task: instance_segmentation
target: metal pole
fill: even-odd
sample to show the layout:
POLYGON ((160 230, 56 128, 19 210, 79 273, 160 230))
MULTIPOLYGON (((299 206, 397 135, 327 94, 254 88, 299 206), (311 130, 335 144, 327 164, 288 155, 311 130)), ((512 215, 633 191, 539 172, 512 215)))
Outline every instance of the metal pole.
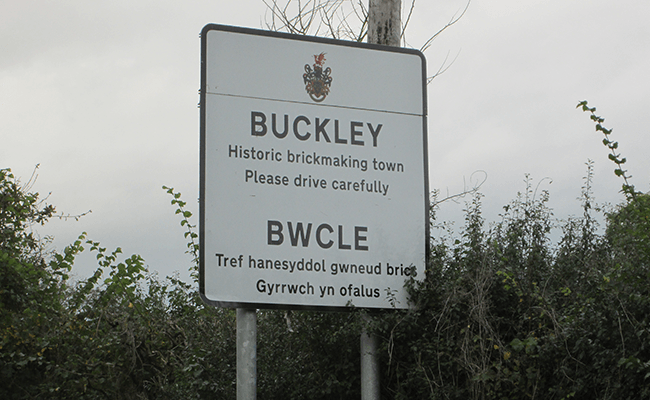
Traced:
POLYGON ((257 319, 256 310, 243 309, 237 308, 237 400, 256 400, 257 396, 257 356, 256 352, 257 344, 257 319))
MULTIPOLYGON (((401 43, 401 0, 369 0, 368 17, 368 43, 399 47, 401 43)), ((370 331, 371 317, 366 315, 363 322, 364 326, 360 339, 361 357, 361 400, 380 400, 380 383, 378 349, 378 336, 370 331)))
POLYGON ((378 343, 378 339, 376 334, 370 332, 369 325, 372 321, 371 317, 364 315, 363 320, 363 328, 360 339, 361 365, 361 400, 380 400, 380 394, 379 358, 377 353, 378 343))

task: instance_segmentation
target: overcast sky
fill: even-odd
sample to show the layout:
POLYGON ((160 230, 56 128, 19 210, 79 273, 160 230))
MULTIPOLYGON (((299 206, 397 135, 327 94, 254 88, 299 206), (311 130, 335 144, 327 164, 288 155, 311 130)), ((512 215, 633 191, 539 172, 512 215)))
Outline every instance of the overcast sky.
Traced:
MULTIPOLYGON (((0 0, 0 168, 9 167, 26 182, 38 163, 38 180, 34 187, 64 214, 92 213, 78 220, 52 221, 37 232, 56 237, 52 247, 61 250, 83 231, 110 249, 121 246, 125 254, 142 254, 150 268, 165 276, 177 271, 187 280, 189 261, 179 220, 162 185, 171 186, 182 193, 198 223, 198 181, 200 54, 199 32, 208 22, 263 29, 266 7, 261 0, 168 1, 0 0)), ((595 160, 594 190, 597 202, 620 203, 620 179, 615 178, 606 150, 587 115, 574 108, 579 101, 588 100, 613 130, 635 185, 641 191, 649 190, 650 144, 646 122, 650 100, 650 2, 643 0, 474 0, 461 20, 441 35, 425 53, 430 73, 434 73, 447 57, 456 61, 428 86, 430 187, 452 194, 462 190, 475 171, 484 171, 488 179, 481 188, 486 220, 498 220, 498 213, 525 188, 524 175, 530 173, 534 184, 549 190, 556 218, 581 214, 579 198, 588 159, 595 160)), ((463 0, 418 1, 406 37, 409 46, 416 48, 466 6, 463 0)), ((444 203, 439 216, 462 226, 463 204, 444 203)), ((80 257, 75 273, 84 278, 97 268, 90 257, 80 257)))

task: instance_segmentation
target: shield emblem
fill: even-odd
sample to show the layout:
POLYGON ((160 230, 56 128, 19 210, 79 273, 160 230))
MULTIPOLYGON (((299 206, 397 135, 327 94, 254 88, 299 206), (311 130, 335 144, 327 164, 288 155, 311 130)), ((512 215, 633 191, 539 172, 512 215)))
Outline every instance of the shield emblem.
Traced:
POLYGON ((325 53, 321 53, 318 55, 314 55, 315 61, 312 68, 309 64, 305 64, 303 78, 306 90, 312 100, 316 102, 322 102, 329 93, 332 80, 330 66, 324 69, 325 53))

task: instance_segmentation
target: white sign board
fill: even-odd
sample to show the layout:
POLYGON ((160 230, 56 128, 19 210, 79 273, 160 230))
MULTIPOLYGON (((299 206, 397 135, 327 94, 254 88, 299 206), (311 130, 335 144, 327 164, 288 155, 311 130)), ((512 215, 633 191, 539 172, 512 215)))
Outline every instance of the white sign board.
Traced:
POLYGON ((200 238, 200 290, 204 301, 216 306, 262 308, 335 308, 351 306, 371 308, 408 308, 405 279, 424 277, 428 228, 425 59, 419 51, 214 25, 207 25, 202 32, 200 238))

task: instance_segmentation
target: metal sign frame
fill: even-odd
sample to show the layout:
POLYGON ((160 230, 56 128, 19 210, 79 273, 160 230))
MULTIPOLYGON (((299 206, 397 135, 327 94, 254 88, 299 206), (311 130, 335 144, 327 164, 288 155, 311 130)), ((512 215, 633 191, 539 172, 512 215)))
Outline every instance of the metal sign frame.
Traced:
POLYGON ((407 308, 404 279, 425 277, 429 231, 426 64, 423 54, 416 50, 211 24, 204 27, 201 34, 199 289, 202 300, 212 306, 235 308, 349 310, 351 305, 370 309, 407 308), (337 284, 340 265, 354 266, 344 284, 337 284), (343 255, 358 254, 355 260, 375 257, 369 263, 348 262, 343 255), (370 288, 363 285, 363 273, 374 280, 370 288), (395 160, 378 159, 374 154, 397 155, 395 160), (335 292, 329 301, 304 299, 330 296, 330 286, 335 292), (390 247, 402 240, 409 244, 404 249, 390 247), (266 282, 269 276, 280 276, 285 280, 266 282), (307 279, 291 281, 300 271, 307 279), (289 63, 297 52, 300 62, 289 63), (252 252, 265 253, 265 257, 253 257, 252 252), (247 290, 258 293, 240 295, 247 290))

